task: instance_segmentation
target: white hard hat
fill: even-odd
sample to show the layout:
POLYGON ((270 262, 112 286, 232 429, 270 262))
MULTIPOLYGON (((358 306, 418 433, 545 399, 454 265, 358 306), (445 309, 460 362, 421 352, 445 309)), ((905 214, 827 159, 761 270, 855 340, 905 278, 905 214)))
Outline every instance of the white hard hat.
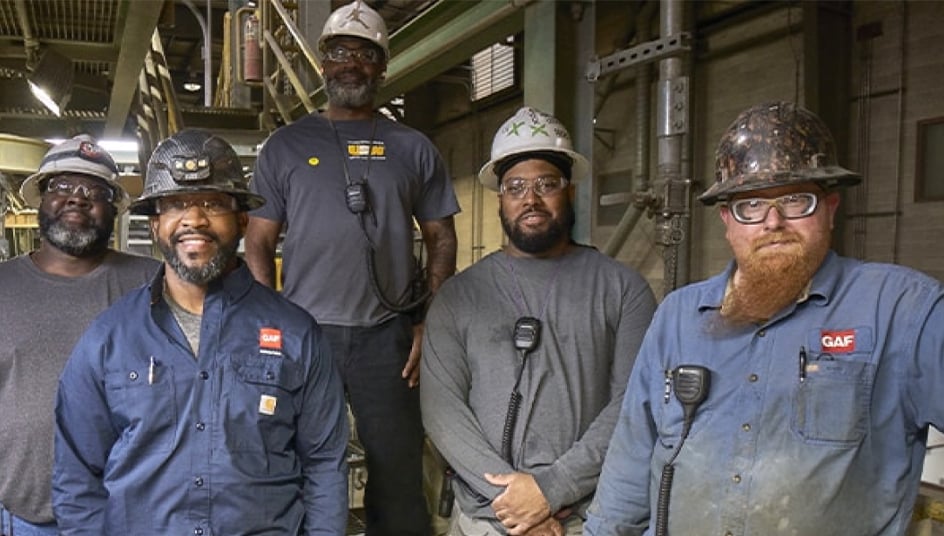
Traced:
POLYGON ((497 174, 495 168, 501 161, 509 157, 526 153, 551 152, 559 153, 569 158, 572 162, 571 183, 581 180, 589 174, 589 163, 585 157, 573 150, 573 144, 569 133, 557 118, 531 107, 522 107, 500 127, 493 140, 491 151, 491 160, 482 167, 479 173, 479 180, 487 188, 498 191, 500 178, 497 174))
POLYGON ((82 134, 74 137, 50 148, 42 160, 38 171, 24 180, 20 189, 21 195, 30 207, 38 208, 43 200, 39 185, 43 180, 53 176, 70 173, 91 176, 102 180, 114 191, 115 197, 113 203, 119 212, 124 210, 130 202, 130 197, 118 182, 118 168, 111 155, 97 144, 90 136, 82 134))
POLYGON ((379 14, 361 0, 356 0, 337 9, 329 15, 318 43, 319 50, 324 50, 326 41, 334 37, 347 36, 365 39, 379 46, 384 51, 385 59, 389 59, 389 44, 387 28, 385 22, 379 14))

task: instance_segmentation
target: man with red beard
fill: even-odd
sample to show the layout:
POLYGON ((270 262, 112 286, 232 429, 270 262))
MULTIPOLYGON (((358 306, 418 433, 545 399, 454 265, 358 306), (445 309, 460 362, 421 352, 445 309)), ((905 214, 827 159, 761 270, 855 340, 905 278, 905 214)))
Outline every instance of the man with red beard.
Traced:
POLYGON ((118 182, 118 169, 111 156, 89 137, 81 135, 54 146, 45 154, 38 171, 21 184, 21 193, 28 205, 38 209, 40 244, 37 250, 0 264, 0 314, 4 322, 0 334, 0 507, 0 534, 13 533, 24 536, 58 534, 52 510, 50 484, 53 461, 53 407, 58 376, 75 342, 94 317, 125 293, 145 283, 160 264, 154 259, 122 253, 108 248, 117 215, 127 207, 129 197, 118 182))
POLYGON ((424 536, 430 533, 430 520, 423 492, 422 463, 424 436, 419 408, 418 380, 423 313, 429 294, 456 270, 456 242, 453 215, 460 210, 442 157, 428 138, 416 130, 374 111, 374 102, 388 65, 389 51, 386 25, 380 15, 360 0, 338 7, 328 18, 318 43, 328 104, 325 112, 311 114, 275 131, 264 144, 254 170, 252 188, 267 200, 266 206, 252 212, 246 237, 246 260, 255 277, 264 284, 276 288, 275 258, 281 250, 284 295, 310 312, 322 326, 339 366, 356 423, 357 437, 365 449, 368 478, 364 496, 367 536, 424 536), (426 253, 426 292, 422 271, 414 257, 415 225, 419 227, 426 253))
POLYGON ((510 243, 446 282, 430 307, 423 350, 421 396, 424 423, 431 438, 456 473, 451 486, 455 499, 449 535, 579 535, 585 511, 591 499, 633 362, 655 306, 653 294, 640 274, 590 247, 572 241, 574 182, 587 178, 590 169, 586 158, 573 150, 569 133, 555 117, 526 106, 504 123, 494 137, 491 159, 478 174, 485 187, 498 191, 501 222, 510 243))
POLYGON ((632 535, 845 536, 900 536, 906 533, 918 489, 929 426, 944 427, 944 357, 944 289, 939 282, 909 268, 842 258, 828 248, 840 198, 838 189, 857 184, 862 178, 838 165, 833 137, 818 116, 790 102, 773 102, 755 106, 741 113, 724 134, 716 154, 716 182, 699 198, 708 205, 718 204, 734 259, 726 272, 668 295, 659 308, 640 351, 585 529, 592 536, 632 535))
POLYGON ((150 216, 150 230, 166 261, 149 285, 130 293, 96 319, 77 344, 61 376, 56 408, 56 453, 53 481, 54 506, 61 536, 213 534, 343 535, 347 519, 347 423, 342 386, 326 340, 312 316, 274 291, 256 282, 236 253, 247 222, 246 212, 262 205, 264 200, 246 189, 242 166, 235 151, 220 137, 196 130, 184 130, 158 144, 149 160, 143 195, 130 206, 133 213, 150 216))

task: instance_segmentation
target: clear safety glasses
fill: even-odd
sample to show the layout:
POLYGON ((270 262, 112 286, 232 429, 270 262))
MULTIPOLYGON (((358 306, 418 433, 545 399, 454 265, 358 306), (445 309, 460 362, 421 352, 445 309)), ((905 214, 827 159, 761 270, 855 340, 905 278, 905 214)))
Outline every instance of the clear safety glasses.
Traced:
POLYGON ((551 175, 537 177, 532 181, 518 177, 513 177, 501 182, 500 187, 500 193, 515 199, 521 199, 525 197, 529 189, 534 191, 536 195, 543 197, 557 193, 561 191, 566 187, 568 183, 567 179, 559 176, 551 175))
POLYGON ((781 216, 786 219, 801 219, 812 215, 816 210, 819 198, 816 194, 807 192, 798 192, 774 198, 744 198, 735 200, 728 203, 730 211, 735 220, 742 224, 758 224, 764 221, 772 207, 776 208, 781 216))

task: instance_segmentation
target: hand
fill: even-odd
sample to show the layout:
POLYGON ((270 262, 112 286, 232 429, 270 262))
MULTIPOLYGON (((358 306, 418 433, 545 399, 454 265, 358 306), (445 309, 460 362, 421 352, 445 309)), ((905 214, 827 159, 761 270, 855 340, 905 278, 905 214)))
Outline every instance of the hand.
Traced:
POLYGON ((548 518, 551 514, 550 506, 532 475, 526 473, 492 474, 487 473, 483 476, 492 485, 504 487, 504 491, 493 500, 491 506, 497 517, 511 535, 522 535, 548 518))
POLYGON ((556 516, 546 519, 523 534, 526 536, 563 536, 565 532, 562 524, 558 520, 556 516))
POLYGON ((419 365, 421 354, 423 334, 424 332, 424 324, 420 323, 413 326, 413 342, 408 360, 401 373, 401 377, 406 379, 410 388, 418 387, 419 381, 419 376, 420 372, 419 365))

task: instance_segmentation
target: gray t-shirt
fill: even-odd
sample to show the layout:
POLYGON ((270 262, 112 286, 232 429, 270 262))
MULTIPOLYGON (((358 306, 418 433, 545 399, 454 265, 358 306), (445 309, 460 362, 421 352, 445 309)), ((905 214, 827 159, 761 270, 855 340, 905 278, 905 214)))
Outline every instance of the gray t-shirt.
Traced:
POLYGON ((27 254, 0 264, 0 398, 0 503, 16 515, 33 523, 47 523, 54 520, 51 505, 51 473, 53 461, 54 403, 60 373, 76 341, 95 317, 123 294, 146 283, 161 264, 154 259, 109 251, 101 265, 87 275, 71 278, 48 274, 38 269, 27 254))
POLYGON ((456 497, 464 513, 477 518, 495 519, 489 503, 502 489, 486 483, 483 473, 499 474, 520 471, 532 474, 553 509, 571 505, 580 512, 592 497, 634 360, 655 308, 654 294, 640 274, 593 249, 578 246, 556 259, 515 258, 498 251, 444 282, 427 313, 420 385, 425 430, 462 481, 456 488, 456 497), (501 457, 502 436, 510 397, 521 360, 514 347, 512 335, 517 318, 535 316, 542 324, 539 346, 527 357, 520 385, 522 399, 512 443, 513 465, 501 457))
POLYGON ((283 293, 324 324, 354 326, 374 326, 395 315, 382 307, 371 288, 366 259, 367 233, 376 248, 375 264, 381 289, 387 298, 396 301, 407 296, 413 272, 413 217, 422 222, 451 216, 460 210, 440 153, 426 137, 415 130, 382 117, 372 120, 334 121, 337 134, 325 117, 312 114, 274 132, 261 150, 254 172, 251 188, 266 198, 267 203, 251 215, 288 224, 283 245, 283 293), (345 202, 347 160, 347 177, 356 182, 366 178, 372 212, 364 220, 364 228, 345 202))

